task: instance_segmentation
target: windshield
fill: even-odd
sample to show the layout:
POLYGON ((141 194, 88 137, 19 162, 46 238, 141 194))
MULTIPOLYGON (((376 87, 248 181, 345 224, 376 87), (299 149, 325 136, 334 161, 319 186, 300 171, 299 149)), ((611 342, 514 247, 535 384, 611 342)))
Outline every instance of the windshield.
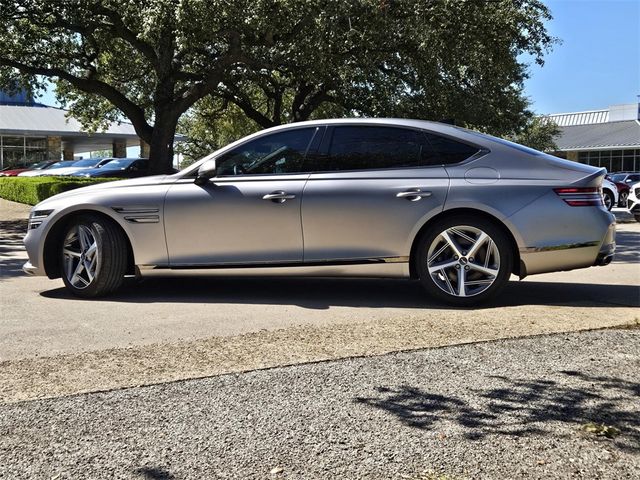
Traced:
POLYGON ((48 168, 53 169, 65 167, 69 167, 73 165, 78 162, 70 161, 63 161, 56 163, 50 167, 48 168))
POLYGON ((33 164, 29 167, 30 169, 35 170, 41 169, 46 166, 51 162, 48 161, 44 161, 33 164))
POLYGON ((133 163, 134 160, 123 159, 119 160, 115 159, 117 160, 112 160, 101 167, 101 170, 121 170, 126 168, 133 163))
POLYGON ((89 159, 78 161, 73 164, 74 167, 92 167, 98 164, 102 159, 100 158, 92 158, 94 159, 89 159))
POLYGON ((626 178, 627 174, 616 174, 611 176, 611 180, 614 182, 624 182, 625 178, 626 178))

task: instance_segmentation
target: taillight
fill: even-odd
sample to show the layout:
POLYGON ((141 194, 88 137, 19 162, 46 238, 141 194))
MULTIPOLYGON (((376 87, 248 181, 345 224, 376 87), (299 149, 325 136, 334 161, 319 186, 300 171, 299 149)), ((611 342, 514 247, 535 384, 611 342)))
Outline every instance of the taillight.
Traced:
POLYGON ((589 206, 604 206, 601 187, 567 187, 565 188, 555 188, 554 190, 568 205, 576 207, 589 206))

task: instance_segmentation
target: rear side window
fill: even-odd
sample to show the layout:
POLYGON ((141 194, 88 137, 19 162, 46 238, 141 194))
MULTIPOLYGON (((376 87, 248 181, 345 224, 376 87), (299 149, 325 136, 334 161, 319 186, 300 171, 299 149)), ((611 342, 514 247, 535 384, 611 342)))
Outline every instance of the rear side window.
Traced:
POLYGON ((425 150, 424 156, 426 165, 448 165, 462 162, 478 152, 479 148, 431 133, 425 132, 430 148, 425 150))
POLYGON ((384 169, 423 166, 422 154, 425 144, 424 136, 419 132, 407 129, 388 127, 373 127, 345 126, 334 128, 333 135, 328 153, 328 158, 323 159, 318 166, 320 170, 328 171, 345 170, 384 169))

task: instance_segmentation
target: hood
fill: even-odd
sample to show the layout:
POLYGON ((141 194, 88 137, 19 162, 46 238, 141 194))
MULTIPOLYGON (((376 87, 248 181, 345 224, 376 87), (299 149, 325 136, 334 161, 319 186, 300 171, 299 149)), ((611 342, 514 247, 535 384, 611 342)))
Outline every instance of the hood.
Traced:
POLYGON ((80 171, 88 169, 92 167, 65 167, 61 168, 51 169, 39 170, 35 176, 47 176, 68 175, 80 171))
POLYGON ((13 176, 19 173, 24 172, 30 170, 27 168, 19 168, 15 169, 12 169, 0 171, 0 175, 9 176, 13 176))
POLYGON ((74 189, 55 195, 44 200, 38 204, 38 206, 68 198, 92 193, 98 191, 149 185, 160 185, 166 179, 171 178, 171 175, 157 175, 132 179, 112 181, 108 181, 93 185, 91 185, 74 189))

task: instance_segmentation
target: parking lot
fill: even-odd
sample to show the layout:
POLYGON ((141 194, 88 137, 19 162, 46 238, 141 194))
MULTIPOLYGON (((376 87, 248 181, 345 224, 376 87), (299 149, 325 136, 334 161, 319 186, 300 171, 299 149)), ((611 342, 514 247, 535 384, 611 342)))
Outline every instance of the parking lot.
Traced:
POLYGON ((26 277, 20 268, 26 257, 21 245, 28 207, 2 201, 2 244, 0 347, 0 399, 10 401, 64 395, 77 392, 103 390, 314 361, 557 332, 567 332, 638 323, 640 273, 638 253, 640 223, 625 223, 618 225, 618 254, 610 266, 528 277, 523 282, 514 278, 498 301, 479 309, 455 309, 437 304, 425 296, 419 284, 408 281, 348 279, 224 279, 152 280, 130 284, 118 295, 98 300, 83 300, 71 297, 62 286, 62 281, 26 277))

